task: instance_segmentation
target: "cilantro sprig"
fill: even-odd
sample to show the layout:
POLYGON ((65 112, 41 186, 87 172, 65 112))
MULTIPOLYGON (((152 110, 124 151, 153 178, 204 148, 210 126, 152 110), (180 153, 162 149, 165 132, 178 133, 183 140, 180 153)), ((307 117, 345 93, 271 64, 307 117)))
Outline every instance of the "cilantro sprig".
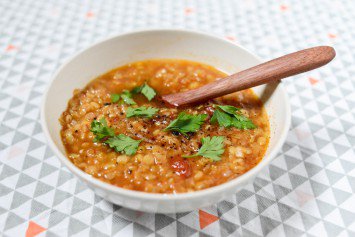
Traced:
POLYGON ((112 148, 117 152, 122 152, 128 155, 134 155, 136 152, 141 141, 142 140, 135 140, 123 134, 119 134, 119 135, 111 137, 104 142, 106 144, 111 148, 112 148))
POLYGON ((132 107, 127 108, 126 115, 127 118, 134 117, 139 117, 152 118, 152 117, 159 109, 157 108, 141 106, 141 107, 134 108, 132 107))
POLYGON ((240 109, 233 106, 227 105, 215 105, 216 110, 214 112, 212 117, 211 118, 211 123, 217 123, 218 121, 219 126, 226 127, 235 127, 239 129, 252 129, 256 128, 256 126, 251 120, 240 113, 239 114, 240 109))
POLYGON ((132 98, 132 93, 126 90, 125 90, 121 93, 121 97, 123 101, 127 104, 131 105, 135 105, 136 103, 132 98))
POLYGON ((125 90, 121 93, 119 94, 113 93, 115 94, 111 94, 111 101, 114 103, 125 103, 129 105, 135 105, 136 103, 132 98, 134 94, 141 93, 150 101, 155 97, 156 93, 154 89, 150 87, 147 83, 144 83, 144 84, 138 87, 136 87, 131 91, 125 90))
POLYGON ((118 94, 111 94, 111 100, 113 103, 122 102, 123 102, 129 105, 135 105, 136 103, 132 98, 132 93, 130 91, 124 90, 122 93, 118 94))
POLYGON ((138 87, 135 87, 132 91, 132 93, 137 94, 137 93, 141 93, 150 101, 155 97, 156 93, 154 89, 150 87, 147 83, 144 83, 144 84, 138 87))
POLYGON ((115 150, 115 151, 124 153, 128 155, 132 155, 135 154, 141 141, 142 140, 135 140, 123 134, 115 135, 114 130, 108 126, 106 121, 105 118, 101 118, 100 121, 94 120, 92 121, 91 126, 91 131, 95 135, 94 142, 102 142, 115 150))
POLYGON ((213 136, 212 138, 210 137, 206 137, 201 139, 202 145, 196 154, 187 156, 183 156, 183 157, 190 158, 200 156, 207 158, 208 158, 214 161, 218 161, 221 160, 221 156, 224 152, 224 148, 223 143, 225 138, 222 136, 213 136))
POLYGON ((114 103, 120 102, 119 101, 121 97, 121 95, 119 94, 111 94, 111 101, 114 103))
POLYGON ((200 129, 201 126, 204 122, 208 115, 204 114, 193 115, 182 112, 178 115, 177 119, 173 120, 164 130, 165 131, 169 130, 171 131, 175 131, 187 136, 187 133, 191 132, 195 132, 200 129))
POLYGON ((91 132, 95 135, 94 142, 98 142, 107 137, 111 137, 115 135, 113 129, 107 126, 107 123, 105 119, 101 117, 100 121, 94 120, 92 121, 91 126, 91 132))

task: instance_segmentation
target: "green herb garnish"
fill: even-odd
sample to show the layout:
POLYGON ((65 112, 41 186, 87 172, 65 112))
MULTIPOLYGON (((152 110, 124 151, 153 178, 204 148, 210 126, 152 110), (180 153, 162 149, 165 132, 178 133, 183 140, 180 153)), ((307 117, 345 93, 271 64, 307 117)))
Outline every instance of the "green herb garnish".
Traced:
POLYGON ((164 130, 176 131, 186 136, 188 132, 195 132, 200 129, 200 127, 203 123, 207 117, 207 115, 206 114, 202 114, 196 115, 186 114, 185 112, 181 112, 176 119, 169 124, 164 130))
POLYGON ((232 123, 232 117, 228 114, 216 109, 213 114, 210 121, 212 122, 210 123, 216 123, 218 120, 219 125, 225 127, 230 127, 232 123))
POLYGON ((227 105, 215 105, 216 110, 214 112, 212 117, 211 118, 211 123, 216 123, 217 121, 219 125, 225 127, 235 127, 239 129, 252 129, 256 128, 256 125, 249 119, 243 115, 239 113, 240 109, 233 106, 227 105))
POLYGON ((142 107, 140 107, 135 108, 129 107, 126 112, 126 116, 127 118, 136 116, 138 117, 142 117, 151 118, 159 109, 151 107, 140 106, 142 107))
POLYGON ((109 137, 111 137, 115 135, 113 129, 107 126, 107 123, 104 117, 99 120, 101 121, 93 120, 91 124, 91 129, 90 131, 95 135, 94 142, 96 142, 100 141, 104 138, 109 137))
POLYGON ((224 137, 222 136, 213 136, 212 138, 210 137, 206 137, 201 139, 202 145, 197 153, 193 155, 188 156, 184 156, 182 157, 190 158, 200 156, 204 156, 202 157, 208 158, 214 161, 218 161, 221 160, 221 156, 224 152, 224 145, 223 147, 224 137))
POLYGON ((100 141, 107 145, 111 148, 118 152, 122 152, 128 155, 132 155, 135 154, 141 141, 142 140, 135 140, 123 134, 115 135, 114 130, 108 126, 106 121, 103 117, 100 121, 94 120, 91 124, 91 129, 90 131, 94 133, 95 137, 93 141, 95 142, 99 142, 100 141))
POLYGON ((154 89, 150 87, 147 83, 146 83, 142 85, 133 89, 132 92, 133 93, 141 93, 150 101, 155 97, 156 93, 154 89))
POLYGON ((134 100, 132 98, 132 93, 126 90, 125 90, 120 94, 111 94, 111 100, 114 104, 115 103, 122 101, 127 104, 131 105, 135 105, 136 104, 134 100))
POLYGON ((114 103, 118 102, 120 100, 121 96, 120 94, 111 94, 111 101, 114 103))
POLYGON ((126 90, 125 90, 121 93, 121 97, 123 101, 127 104, 131 105, 135 105, 136 104, 134 100, 133 101, 132 96, 131 92, 130 92, 126 90))
POLYGON ((119 135, 112 137, 108 139, 103 143, 107 144, 110 148, 112 148, 117 152, 122 152, 128 155, 132 155, 135 154, 141 141, 142 140, 135 140, 123 134, 119 134, 119 135))

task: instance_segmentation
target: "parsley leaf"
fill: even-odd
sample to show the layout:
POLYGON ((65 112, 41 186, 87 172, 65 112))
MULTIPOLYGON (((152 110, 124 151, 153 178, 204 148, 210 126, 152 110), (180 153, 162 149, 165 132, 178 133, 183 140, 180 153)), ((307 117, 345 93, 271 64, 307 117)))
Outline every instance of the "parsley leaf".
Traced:
POLYGON ((132 155, 135 154, 141 141, 142 140, 135 140, 123 134, 119 134, 119 135, 111 137, 104 142, 106 144, 111 148, 112 148, 117 152, 122 152, 128 155, 132 155))
POLYGON ((123 134, 115 135, 114 131, 112 128, 108 127, 105 118, 100 119, 100 121, 94 120, 93 120, 91 124, 91 129, 90 131, 94 133, 95 137, 93 141, 96 142, 101 141, 105 144, 106 144, 111 148, 118 152, 123 152, 128 155, 132 155, 135 154, 141 141, 142 140, 135 140, 123 134), (103 141, 104 138, 108 138, 107 139, 103 141))
POLYGON ((188 132, 196 132, 200 127, 203 123, 207 117, 207 115, 206 114, 202 114, 196 115, 186 114, 185 112, 181 112, 176 119, 169 124, 164 130, 165 131, 169 130, 172 131, 176 131, 186 136, 188 132))
POLYGON ((154 89, 149 86, 149 85, 145 83, 141 91, 142 94, 150 101, 155 97, 156 93, 154 89))
POLYGON ((233 119, 233 126, 239 129, 252 129, 256 128, 256 126, 251 120, 244 116, 240 114, 236 114, 233 116, 237 119, 233 119))
POLYGON ((111 100, 113 103, 117 103, 118 102, 122 99, 122 101, 126 103, 127 104, 131 105, 135 105, 136 104, 134 100, 132 98, 132 93, 126 90, 125 90, 120 94, 111 94, 111 100))
POLYGON ((233 106, 227 105, 217 105, 217 107, 229 114, 234 115, 235 115, 237 111, 240 111, 240 109, 233 106))
POLYGON ((220 126, 227 127, 231 126, 232 122, 232 117, 226 113, 223 112, 219 110, 215 110, 212 117, 211 118, 211 123, 215 123, 218 122, 220 126))
POLYGON ((141 93, 150 101, 155 97, 156 93, 153 88, 152 88, 146 83, 142 85, 133 89, 132 91, 125 90, 120 94, 111 94, 111 101, 114 103, 120 102, 122 98, 122 100, 123 102, 129 105, 134 105, 137 103, 132 99, 133 94, 141 93))
POLYGON ((104 117, 99 120, 101 121, 93 120, 91 124, 91 129, 90 131, 95 135, 94 142, 97 142, 103 139, 103 138, 110 137, 115 135, 113 129, 107 126, 107 123, 104 117))
POLYGON ((140 107, 134 108, 130 107, 127 109, 126 116, 127 118, 136 116, 138 117, 142 117, 151 118, 159 109, 151 107, 148 107, 142 106, 140 107))
POLYGON ((237 112, 241 109, 239 109, 233 106, 227 105, 215 105, 216 108, 211 119, 211 123, 216 123, 217 121, 219 125, 225 127, 235 127, 239 129, 252 129, 256 128, 256 126, 250 119, 239 113, 237 112))
POLYGON ((111 101, 114 103, 118 102, 120 100, 121 96, 120 94, 111 94, 111 101))
POLYGON ((125 90, 121 93, 121 97, 125 103, 130 105, 134 105, 136 104, 134 100, 133 101, 132 96, 131 92, 130 92, 126 90, 125 90))
POLYGON ((134 88, 131 90, 132 95, 133 94, 137 94, 141 92, 142 88, 142 86, 138 86, 134 88))
POLYGON ((154 89, 150 87, 147 83, 146 83, 142 85, 133 89, 132 92, 133 93, 141 93, 150 101, 155 97, 156 93, 154 89))
POLYGON ((197 153, 193 155, 187 156, 182 156, 188 158, 194 157, 201 156, 208 158, 214 161, 218 161, 221 160, 221 156, 224 152, 224 145, 223 147, 224 137, 222 136, 213 136, 212 138, 210 137, 206 137, 201 139, 202 145, 197 153))

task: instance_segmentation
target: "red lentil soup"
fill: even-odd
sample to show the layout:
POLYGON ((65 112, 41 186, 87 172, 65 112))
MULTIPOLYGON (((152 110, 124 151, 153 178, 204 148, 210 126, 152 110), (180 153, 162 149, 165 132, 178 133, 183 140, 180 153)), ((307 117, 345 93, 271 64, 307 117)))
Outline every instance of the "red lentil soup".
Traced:
POLYGON ((204 189, 224 183, 241 175, 255 166, 262 158, 267 148, 270 136, 268 117, 262 103, 250 89, 228 95, 202 104, 181 108, 172 108, 162 102, 161 95, 184 91, 202 86, 227 75, 213 67, 200 63, 183 60, 166 59, 135 62, 119 67, 93 80, 83 89, 75 90, 66 110, 62 114, 60 121, 62 126, 61 135, 67 154, 73 164, 94 177, 108 183, 127 189, 155 193, 174 193, 191 192, 204 189), (103 135, 101 139, 96 139, 92 127, 94 122, 102 121, 103 117, 111 133, 109 136, 121 134, 140 142, 133 152, 119 152, 107 144, 107 138, 103 135), (238 113, 251 121, 256 126, 252 129, 242 129, 234 126, 226 127, 218 123, 213 123, 211 118, 217 109, 216 105, 229 105, 239 108, 238 113), (204 114, 205 119, 197 130, 186 134, 166 129, 169 124, 176 119, 181 112, 194 116, 204 114), (210 159, 208 155, 185 158, 186 155, 192 155, 202 151, 202 145, 201 138, 223 136, 222 144, 223 148, 218 155, 220 159, 210 159), (132 93, 131 99, 137 104, 127 104, 124 100, 114 102, 113 94, 120 94, 125 90, 129 91, 145 83, 155 91, 156 95, 150 102, 143 93, 132 93), (151 107, 155 108, 157 112, 149 118, 141 117, 128 117, 128 110, 139 106, 151 107))

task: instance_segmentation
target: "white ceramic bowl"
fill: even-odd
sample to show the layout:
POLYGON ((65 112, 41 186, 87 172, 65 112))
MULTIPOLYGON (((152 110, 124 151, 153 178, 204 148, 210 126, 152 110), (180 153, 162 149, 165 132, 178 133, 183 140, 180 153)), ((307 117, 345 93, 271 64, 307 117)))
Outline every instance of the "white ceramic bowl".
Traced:
POLYGON ((290 108, 285 90, 281 84, 275 84, 253 88, 257 95, 263 100, 269 117, 271 128, 271 137, 268 149, 262 161, 255 167, 238 178, 218 186, 190 193, 174 194, 154 194, 128 190, 105 183, 90 176, 72 164, 66 156, 60 136, 61 127, 58 120, 62 112, 66 109, 68 101, 72 96, 73 90, 77 88, 82 88, 92 79, 114 68, 131 62, 154 58, 167 58, 186 59, 209 64, 229 74, 248 68, 261 63, 260 59, 242 47, 226 40, 202 33, 182 30, 148 30, 119 35, 102 41, 80 52, 58 69, 45 95, 41 111, 41 121, 44 133, 47 138, 49 145, 60 160, 72 173, 94 190, 96 194, 116 204, 132 209, 149 212, 167 213, 188 211, 213 204, 235 193, 248 183, 253 181, 255 176, 274 158, 284 142, 290 125, 290 108))

